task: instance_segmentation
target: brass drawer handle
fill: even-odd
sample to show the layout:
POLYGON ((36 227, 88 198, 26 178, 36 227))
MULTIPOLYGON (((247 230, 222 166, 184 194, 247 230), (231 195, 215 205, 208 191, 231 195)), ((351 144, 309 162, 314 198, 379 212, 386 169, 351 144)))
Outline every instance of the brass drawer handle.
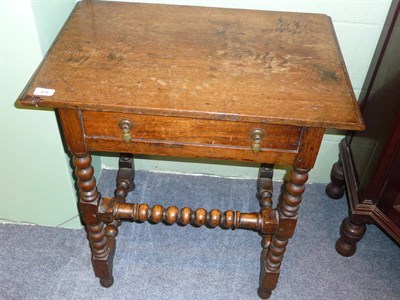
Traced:
POLYGON ((118 122, 118 125, 122 131, 122 137, 126 144, 131 142, 131 132, 130 132, 133 126, 133 122, 127 119, 123 119, 118 122))
POLYGON ((251 146, 252 151, 255 153, 259 152, 261 149, 261 142, 265 135, 265 131, 264 130, 259 128, 254 128, 256 129, 252 129, 249 133, 249 137, 253 142, 251 146))

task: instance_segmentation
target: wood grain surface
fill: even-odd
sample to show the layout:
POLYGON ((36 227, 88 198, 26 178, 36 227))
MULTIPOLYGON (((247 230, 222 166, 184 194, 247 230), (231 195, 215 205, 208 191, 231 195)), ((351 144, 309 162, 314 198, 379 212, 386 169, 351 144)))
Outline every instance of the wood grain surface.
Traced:
POLYGON ((87 1, 78 4, 41 65, 16 104, 21 105, 101 111, 127 112, 165 116, 176 116, 197 118, 360 130, 364 126, 343 61, 330 18, 324 15, 164 5, 87 1), (53 96, 36 96, 32 93, 38 87, 56 90, 53 96))

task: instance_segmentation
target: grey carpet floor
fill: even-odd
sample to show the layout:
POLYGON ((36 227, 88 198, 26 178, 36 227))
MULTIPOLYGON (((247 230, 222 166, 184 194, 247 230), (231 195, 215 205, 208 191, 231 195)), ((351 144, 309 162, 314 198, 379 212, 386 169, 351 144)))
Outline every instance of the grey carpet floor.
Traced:
MULTIPOLYGON (((89 250, 84 231, 38 226, 0 225, 0 299, 258 299, 256 292, 258 283, 260 244, 260 238, 256 233, 244 230, 231 231, 219 229, 195 228, 191 226, 138 224, 124 223, 120 228, 114 265, 115 284, 107 290, 100 286, 91 269, 89 250)), ((341 221, 347 214, 347 205, 345 199, 334 201, 325 196, 323 184, 309 184, 304 195, 295 237, 290 241, 285 256, 278 285, 270 299, 400 299, 400 248, 376 227, 370 225, 353 258, 344 258, 337 254, 334 247, 341 221)), ((201 176, 176 175, 145 172, 137 172, 136 177, 137 188, 128 199, 153 204, 197 207, 241 210, 246 211, 258 211, 258 205, 255 199, 255 180, 238 180, 201 176)), ((112 196, 116 171, 104 170, 99 182, 103 196, 112 196)), ((280 183, 276 183, 275 194, 279 195, 280 183)))

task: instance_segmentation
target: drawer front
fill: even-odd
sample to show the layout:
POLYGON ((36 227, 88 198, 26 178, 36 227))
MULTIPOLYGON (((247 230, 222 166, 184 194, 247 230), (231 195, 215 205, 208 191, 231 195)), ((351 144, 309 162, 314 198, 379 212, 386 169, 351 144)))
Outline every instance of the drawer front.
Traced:
POLYGON ((108 143, 112 147, 118 147, 114 151, 125 151, 137 153, 183 156, 204 157, 245 160, 255 160, 252 148, 253 140, 248 136, 253 129, 261 129, 264 135, 261 141, 260 157, 263 153, 274 151, 292 153, 297 153, 301 135, 301 127, 263 124, 217 120, 208 120, 187 118, 104 112, 82 111, 85 134, 88 145, 99 151, 103 150, 109 151, 103 147, 108 143), (124 142, 119 124, 120 120, 128 120, 133 124, 130 133, 131 137, 128 143, 124 142), (231 157, 226 151, 247 153, 244 157, 236 154, 231 157), (167 150, 180 147, 181 151, 167 150), (192 153, 186 153, 191 149, 198 149, 192 153), (218 152, 226 150, 223 154, 218 152))

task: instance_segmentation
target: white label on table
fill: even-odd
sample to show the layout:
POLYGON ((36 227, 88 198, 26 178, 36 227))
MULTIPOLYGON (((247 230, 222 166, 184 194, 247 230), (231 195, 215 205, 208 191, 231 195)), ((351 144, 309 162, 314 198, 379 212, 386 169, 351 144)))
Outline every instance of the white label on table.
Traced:
POLYGON ((33 95, 38 96, 54 96, 52 95, 56 92, 55 91, 54 89, 49 89, 38 87, 34 90, 33 95))

